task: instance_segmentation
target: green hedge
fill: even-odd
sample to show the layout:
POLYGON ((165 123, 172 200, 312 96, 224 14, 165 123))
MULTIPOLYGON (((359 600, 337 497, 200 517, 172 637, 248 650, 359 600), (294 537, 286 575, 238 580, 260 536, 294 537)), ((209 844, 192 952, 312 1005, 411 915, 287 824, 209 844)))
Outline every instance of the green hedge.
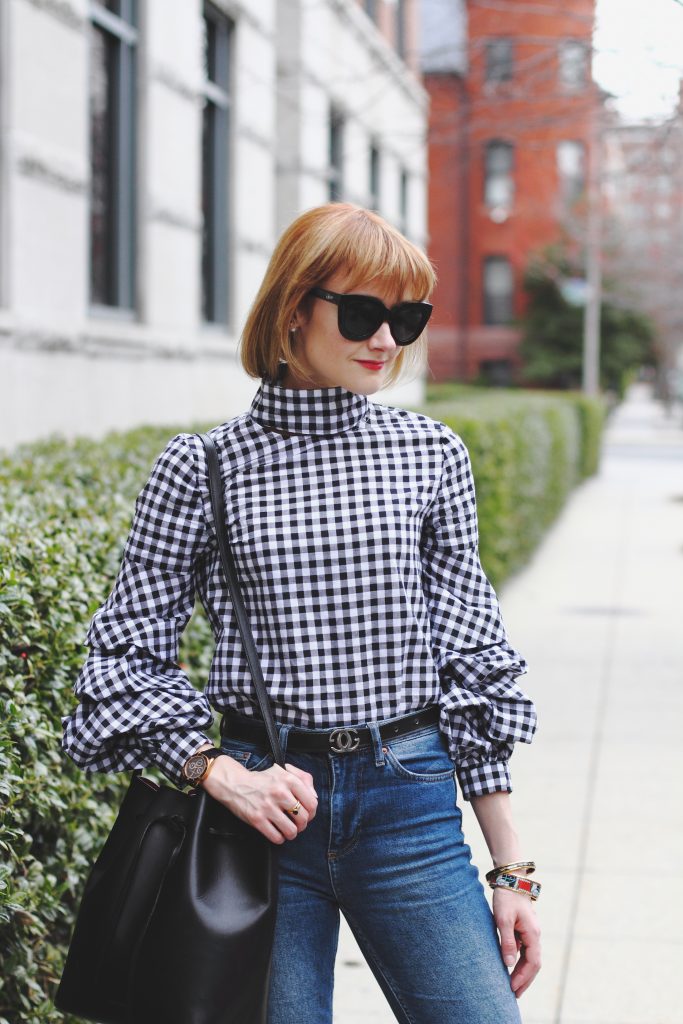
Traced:
MULTIPOLYGON (((82 640, 91 615, 108 594, 118 569, 136 498, 155 458, 177 429, 167 427, 111 434, 101 443, 83 440, 68 444, 59 439, 23 446, 11 456, 0 457, 0 814, 0 1020, 5 1024, 39 1024, 65 1020, 51 1005, 83 877, 112 822, 127 776, 84 774, 60 752, 61 716, 74 708, 72 686, 87 652, 82 640)), ((214 641, 200 605, 184 636, 181 655, 196 686, 207 677, 214 641)))
MULTIPOLYGON (((87 651, 82 641, 91 616, 110 591, 130 525, 135 497, 149 475, 152 463, 169 439, 188 425, 112 433, 100 443, 82 439, 69 443, 57 437, 0 456, 0 699, 0 1024, 43 1024, 65 1020, 51 1005, 84 876, 106 834, 128 776, 84 774, 61 753, 61 717, 73 708, 72 687, 87 651)), ((477 397, 428 405, 427 413, 446 422, 462 435, 471 452, 478 494, 482 561, 496 583, 525 560, 572 486, 597 466, 602 408, 581 398, 520 400, 491 395, 484 401, 477 397)), ((208 673, 213 647, 209 625, 199 603, 183 637, 180 656, 194 684, 201 687, 208 673)))
POLYGON ((525 564, 546 530, 563 506, 572 488, 597 471, 606 406, 602 401, 571 392, 537 392, 491 388, 484 389, 446 384, 429 388, 430 401, 422 408, 427 414, 446 423, 464 439, 470 453, 475 481, 480 532, 480 552, 482 564, 494 586, 498 586, 512 573, 525 564))

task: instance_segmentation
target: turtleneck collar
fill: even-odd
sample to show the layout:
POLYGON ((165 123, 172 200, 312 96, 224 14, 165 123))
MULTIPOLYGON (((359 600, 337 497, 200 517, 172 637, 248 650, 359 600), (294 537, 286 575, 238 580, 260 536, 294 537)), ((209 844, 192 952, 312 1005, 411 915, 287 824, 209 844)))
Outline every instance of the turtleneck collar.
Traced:
POLYGON ((286 388, 264 376, 251 405, 250 414, 258 423, 292 434, 324 436, 344 432, 356 426, 367 414, 369 403, 367 396, 352 392, 340 386, 312 389, 286 388))

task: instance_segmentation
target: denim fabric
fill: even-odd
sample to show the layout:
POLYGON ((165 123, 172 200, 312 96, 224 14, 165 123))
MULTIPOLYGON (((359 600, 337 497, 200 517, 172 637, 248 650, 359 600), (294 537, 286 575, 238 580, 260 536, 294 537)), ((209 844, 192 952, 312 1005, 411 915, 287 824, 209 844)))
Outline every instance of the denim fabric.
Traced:
MULTIPOLYGON (((373 745, 343 754, 301 754, 287 749, 288 724, 280 727, 280 739, 287 761, 311 773, 319 799, 318 813, 301 834, 278 847, 280 886, 270 986, 268 1024, 331 1024, 335 958, 341 909, 397 1020, 406 1024, 521 1024, 519 1009, 502 956, 494 920, 463 832, 454 767, 438 723, 389 741, 380 739, 377 724, 370 724, 373 745)), ((225 737, 222 748, 252 771, 264 770, 274 763, 272 756, 262 744, 225 737)))

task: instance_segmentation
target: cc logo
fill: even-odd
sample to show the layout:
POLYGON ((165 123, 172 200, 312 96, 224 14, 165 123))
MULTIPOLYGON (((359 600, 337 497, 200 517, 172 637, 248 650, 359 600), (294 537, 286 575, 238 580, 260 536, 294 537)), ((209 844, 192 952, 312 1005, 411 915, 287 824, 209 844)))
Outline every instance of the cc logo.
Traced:
POLYGON ((357 730, 353 729, 348 729, 340 728, 332 731, 329 738, 330 747, 333 752, 338 753, 346 753, 354 750, 359 746, 360 740, 357 730))

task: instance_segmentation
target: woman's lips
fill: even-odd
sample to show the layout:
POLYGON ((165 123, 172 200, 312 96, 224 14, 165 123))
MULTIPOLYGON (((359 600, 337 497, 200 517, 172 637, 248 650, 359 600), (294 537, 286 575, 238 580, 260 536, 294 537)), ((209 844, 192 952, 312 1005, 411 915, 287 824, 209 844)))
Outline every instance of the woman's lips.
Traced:
POLYGON ((384 367, 385 363, 383 361, 355 360, 365 367, 372 370, 378 370, 384 367))

